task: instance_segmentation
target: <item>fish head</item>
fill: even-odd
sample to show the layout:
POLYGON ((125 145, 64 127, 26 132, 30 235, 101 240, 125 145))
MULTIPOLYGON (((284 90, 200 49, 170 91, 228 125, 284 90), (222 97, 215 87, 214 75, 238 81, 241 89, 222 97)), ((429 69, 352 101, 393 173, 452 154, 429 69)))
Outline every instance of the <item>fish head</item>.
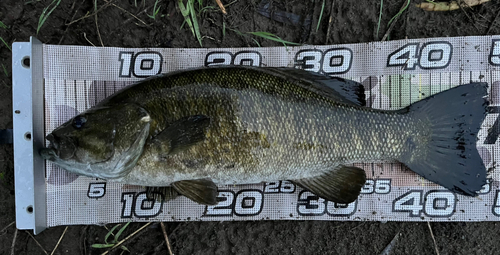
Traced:
POLYGON ((40 154, 43 158, 51 161, 65 169, 76 174, 105 179, 111 179, 123 177, 131 171, 143 151, 145 143, 149 135, 151 117, 145 109, 135 104, 123 104, 112 106, 101 106, 90 109, 74 117, 51 132, 46 138, 50 143, 50 147, 41 149, 40 154))

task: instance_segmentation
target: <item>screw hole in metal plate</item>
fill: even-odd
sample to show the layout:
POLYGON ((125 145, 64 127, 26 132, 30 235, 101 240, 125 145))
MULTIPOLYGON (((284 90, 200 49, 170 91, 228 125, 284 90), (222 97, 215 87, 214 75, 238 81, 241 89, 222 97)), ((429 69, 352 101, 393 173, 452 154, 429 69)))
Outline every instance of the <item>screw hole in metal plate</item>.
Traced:
POLYGON ((30 132, 26 132, 24 136, 25 140, 30 141, 31 139, 31 133, 30 132))
POLYGON ((21 62, 23 67, 28 68, 30 68, 30 58, 29 56, 25 56, 22 60, 21 62))

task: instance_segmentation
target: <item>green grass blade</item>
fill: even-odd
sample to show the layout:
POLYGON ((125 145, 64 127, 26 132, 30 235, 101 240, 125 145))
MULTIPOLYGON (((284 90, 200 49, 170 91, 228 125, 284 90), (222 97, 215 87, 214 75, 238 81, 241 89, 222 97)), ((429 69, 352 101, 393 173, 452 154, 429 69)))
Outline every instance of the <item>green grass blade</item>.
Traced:
POLYGON ((243 37, 247 36, 247 35, 243 33, 236 29, 227 28, 230 30, 236 33, 241 36, 245 36, 243 37))
MULTIPOLYGON (((193 34, 193 36, 196 36, 194 30, 191 20, 189 16, 190 16, 190 10, 186 8, 186 7, 183 2, 183 0, 179 0, 178 3, 180 11, 184 18, 186 23, 187 23, 193 34)), ((188 3, 189 5, 189 2, 188 3)))
POLYGON ((316 29, 316 32, 318 32, 319 28, 322 18, 324 10, 325 5, 325 1, 327 0, 323 0, 322 6, 319 18, 316 29))
POLYGON ((6 41, 1 37, 0 38, 0 39, 11 52, 12 50, 11 48, 6 41))
POLYGON ((8 28, 4 23, 0 21, 0 28, 8 29, 6 28, 8 28))
POLYGON ((162 7, 158 7, 157 9, 157 5, 159 2, 159 0, 156 0, 153 8, 153 15, 151 15, 147 14, 147 16, 155 20, 157 15, 159 12, 161 8, 162 7))
POLYGON ((410 4, 410 1, 412 0, 408 0, 408 1, 405 7, 398 12, 389 22, 388 25, 390 25, 394 20, 395 19, 399 16, 407 9, 410 4))
POLYGON ((108 244, 108 239, 110 235, 114 235, 113 233, 116 228, 120 226, 120 224, 118 224, 114 226, 105 236, 105 243, 108 244))
POLYGON ((116 244, 92 244, 92 247, 95 248, 110 248, 114 246, 116 244))
MULTIPOLYGON (((7 69, 4 65, 3 63, 2 66, 5 76, 8 77, 9 75, 9 73, 7 69)), ((2 180, 4 176, 3 173, 0 173, 0 180, 2 180)))
MULTIPOLYGON (((240 36, 245 37, 249 37, 248 35, 243 33, 240 31, 236 29, 227 28, 230 30, 234 32, 240 36)), ((255 39, 254 38, 250 38, 256 43, 257 46, 258 44, 258 47, 261 47, 260 43, 255 39)))
POLYGON ((225 33, 226 29, 225 26, 225 22, 223 21, 222 31, 223 39, 225 38, 225 33))
POLYGON ((194 0, 189 0, 188 3, 188 7, 191 15, 191 19, 193 23, 193 27, 195 32, 195 35, 200 45, 201 46, 202 46, 201 35, 199 30, 198 21, 197 23, 196 13, 194 9, 194 0))
POLYGON ((43 25, 52 12, 57 8, 61 1, 62 0, 53 0, 42 12, 41 16, 40 14, 39 22, 37 28, 37 35, 40 29, 43 25), (48 9, 54 2, 55 4, 49 12, 47 12, 48 9))
POLYGON ((117 233, 115 236, 115 239, 114 239, 117 243, 118 241, 118 239, 119 237, 127 227, 130 223, 131 222, 127 222, 117 233))
POLYGON ((377 26, 377 30, 376 35, 378 41, 379 33, 380 26, 382 14, 383 4, 383 0, 381 0, 381 3, 379 13, 379 17, 377 26))
POLYGON ((252 40, 256 43, 259 48, 261 47, 260 43, 255 39, 253 37, 252 40))
POLYGON ((207 11, 210 10, 214 10, 217 8, 213 6, 207 6, 203 7, 202 9, 200 9, 198 13, 202 13, 207 11))
POLYGON ((284 40, 277 36, 271 33, 267 32, 247 32, 250 34, 264 38, 270 40, 282 43, 286 46, 287 44, 292 45, 302 45, 299 43, 291 42, 284 40))
POLYGON ((185 18, 189 16, 189 11, 185 6, 183 2, 183 0, 179 0, 178 2, 179 8, 181 12, 181 13, 184 17, 185 18))

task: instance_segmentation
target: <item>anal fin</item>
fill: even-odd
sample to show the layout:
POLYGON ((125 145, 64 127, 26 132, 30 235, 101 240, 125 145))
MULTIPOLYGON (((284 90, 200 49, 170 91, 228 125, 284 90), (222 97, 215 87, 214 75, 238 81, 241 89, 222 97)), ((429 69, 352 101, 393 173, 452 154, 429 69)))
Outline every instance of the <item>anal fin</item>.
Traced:
POLYGON ((352 166, 339 166, 333 170, 316 177, 296 180, 291 180, 296 184, 329 201, 340 203, 350 203, 356 200, 359 195, 362 188, 366 181, 366 175, 364 170, 360 168, 352 166))
POLYGON ((217 205, 217 200, 218 190, 216 185, 210 180, 204 179, 197 180, 187 180, 175 182, 172 185, 176 191, 190 199, 198 203, 206 205, 217 205))

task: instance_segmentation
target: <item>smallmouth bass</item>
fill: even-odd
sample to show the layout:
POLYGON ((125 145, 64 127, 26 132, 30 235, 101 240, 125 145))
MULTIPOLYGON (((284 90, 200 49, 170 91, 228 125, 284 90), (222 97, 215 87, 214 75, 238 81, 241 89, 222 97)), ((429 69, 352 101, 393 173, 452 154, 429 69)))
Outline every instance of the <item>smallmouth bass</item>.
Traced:
POLYGON ((147 196, 160 193, 157 198, 171 199, 180 194, 202 204, 216 204, 217 184, 241 184, 280 180, 290 180, 317 195, 333 202, 350 203, 357 198, 366 179, 364 170, 348 164, 382 160, 399 161, 421 176, 459 194, 474 196, 486 182, 486 169, 476 149, 476 136, 486 113, 487 83, 473 83, 456 87, 429 97, 397 111, 386 111, 364 107, 364 86, 355 82, 290 68, 266 68, 235 66, 225 66, 186 70, 153 77, 123 89, 58 127, 47 136, 51 146, 40 150, 42 157, 73 173, 124 183, 151 187, 147 196))

